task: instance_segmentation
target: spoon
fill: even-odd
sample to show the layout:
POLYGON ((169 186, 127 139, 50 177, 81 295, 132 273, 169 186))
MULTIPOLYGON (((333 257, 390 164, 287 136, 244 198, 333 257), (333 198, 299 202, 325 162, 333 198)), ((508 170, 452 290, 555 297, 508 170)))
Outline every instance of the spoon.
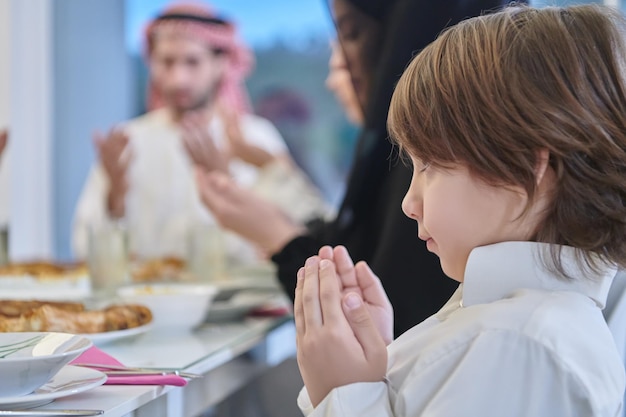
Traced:
POLYGON ((190 379, 203 377, 203 375, 186 372, 182 371, 174 370, 151 368, 142 368, 121 366, 89 363, 72 363, 73 366, 78 366, 98 369, 107 374, 112 375, 148 375, 152 374, 161 375, 175 375, 190 379))

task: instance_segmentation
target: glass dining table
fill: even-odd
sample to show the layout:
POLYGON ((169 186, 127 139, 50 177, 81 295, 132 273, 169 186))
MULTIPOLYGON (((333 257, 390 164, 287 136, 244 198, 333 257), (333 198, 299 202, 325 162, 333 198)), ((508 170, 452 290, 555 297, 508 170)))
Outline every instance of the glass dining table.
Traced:
POLYGON ((69 409, 88 409, 103 410, 103 416, 112 417, 130 416, 137 417, 171 417, 196 416, 227 398, 258 375, 286 359, 295 355, 295 328, 290 314, 276 317, 250 317, 234 322, 206 323, 191 332, 175 332, 156 328, 131 338, 100 346, 101 350, 117 359, 126 366, 148 368, 163 368, 199 374, 204 377, 191 379, 185 387, 150 385, 103 385, 81 393, 57 399, 41 408, 56 410, 69 409))

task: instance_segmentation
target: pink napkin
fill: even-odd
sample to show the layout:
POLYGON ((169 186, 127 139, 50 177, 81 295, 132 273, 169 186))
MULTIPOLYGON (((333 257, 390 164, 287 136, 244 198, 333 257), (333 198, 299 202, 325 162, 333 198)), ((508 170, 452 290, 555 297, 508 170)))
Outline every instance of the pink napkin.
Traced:
MULTIPOLYGON (((177 375, 148 375, 134 376, 112 375, 107 378, 106 384, 111 385, 165 385, 184 386, 188 383, 186 379, 177 375)), ((121 366, 125 366, 114 358, 96 347, 97 346, 93 346, 69 363, 84 363, 108 365, 121 366)), ((93 368, 96 369, 106 371, 106 368, 93 368)))

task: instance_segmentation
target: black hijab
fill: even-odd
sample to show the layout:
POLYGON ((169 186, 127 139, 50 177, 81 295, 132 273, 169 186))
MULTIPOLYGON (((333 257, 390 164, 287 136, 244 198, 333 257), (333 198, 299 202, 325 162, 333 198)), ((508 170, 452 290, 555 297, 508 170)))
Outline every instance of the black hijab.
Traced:
POLYGON ((388 139, 386 126, 388 110, 394 87, 413 56, 435 39, 442 30, 466 18, 476 16, 504 5, 502 0, 344 0, 357 7, 356 13, 366 14, 378 23, 377 28, 368 32, 371 37, 375 34, 381 38, 366 45, 377 45, 377 49, 355 50, 353 55, 367 54, 363 62, 375 64, 368 67, 371 75, 366 92, 368 101, 364 107, 364 125, 360 135, 345 196, 335 222, 325 230, 329 233, 325 241, 345 244, 357 260, 365 259, 380 278, 394 309, 394 332, 396 336, 437 311, 459 285, 444 275, 438 258, 429 252, 423 243, 418 241, 415 222, 407 218, 401 211, 401 202, 410 184, 412 171, 399 161, 397 150, 388 139))
POLYGON ((342 23, 345 33, 338 37, 341 43, 343 37, 348 68, 363 90, 358 90, 357 95, 366 94, 364 110, 365 122, 360 135, 345 196, 337 218, 331 222, 320 221, 309 225, 308 233, 294 239, 272 258, 278 267, 278 278, 288 294, 293 295, 297 272, 308 256, 315 254, 322 245, 345 245, 355 261, 365 260, 379 277, 394 308, 394 332, 397 336, 436 312, 459 285, 444 275, 438 258, 427 250, 423 242, 418 242, 415 222, 402 214, 401 203, 411 181, 412 170, 398 161, 396 150, 388 139, 386 124, 388 110, 394 87, 412 57, 436 38, 443 29, 468 17, 476 16, 503 5, 501 0, 341 0, 346 2, 338 13, 350 23, 342 23), (361 25, 360 35, 354 35, 354 21, 361 25), (351 60, 359 59, 360 68, 351 67, 351 60))
POLYGON ((386 127, 387 115, 394 87, 413 56, 435 39, 444 29, 465 19, 500 9, 511 1, 500 0, 387 0, 345 0, 381 24, 379 50, 374 52, 377 64, 373 70, 367 103, 364 103, 364 124, 358 142, 348 187, 337 218, 338 231, 348 231, 360 209, 354 209, 355 205, 364 204, 375 197, 374 193, 381 178, 381 172, 390 170, 391 164, 399 163, 397 151, 389 141, 386 127))

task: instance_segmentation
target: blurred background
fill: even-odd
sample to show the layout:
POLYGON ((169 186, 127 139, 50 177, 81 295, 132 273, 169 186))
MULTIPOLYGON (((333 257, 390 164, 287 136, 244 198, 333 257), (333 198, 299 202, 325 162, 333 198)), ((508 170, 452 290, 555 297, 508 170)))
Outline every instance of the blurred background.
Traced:
MULTIPOLYGON (((10 143, 0 167, 8 171, 9 191, 0 203, 10 212, 1 222, 8 223, 10 255, 14 259, 40 259, 71 260, 70 240, 72 220, 77 199, 94 158, 91 136, 94 130, 104 130, 144 112, 146 70, 142 56, 142 33, 145 23, 171 2, 167 0, 0 0, 0 128, 10 128, 10 143)), ((273 122, 282 134, 295 159, 321 189, 329 202, 336 205, 340 200, 357 131, 346 119, 332 95, 324 87, 330 53, 329 42, 334 36, 334 28, 324 0, 216 0, 209 2, 221 15, 238 23, 241 37, 255 51, 256 69, 247 83, 255 111, 273 122)), ((535 1, 534 5, 583 3, 570 1, 535 1)), ((606 0, 607 4, 622 8, 621 0, 606 0)))

